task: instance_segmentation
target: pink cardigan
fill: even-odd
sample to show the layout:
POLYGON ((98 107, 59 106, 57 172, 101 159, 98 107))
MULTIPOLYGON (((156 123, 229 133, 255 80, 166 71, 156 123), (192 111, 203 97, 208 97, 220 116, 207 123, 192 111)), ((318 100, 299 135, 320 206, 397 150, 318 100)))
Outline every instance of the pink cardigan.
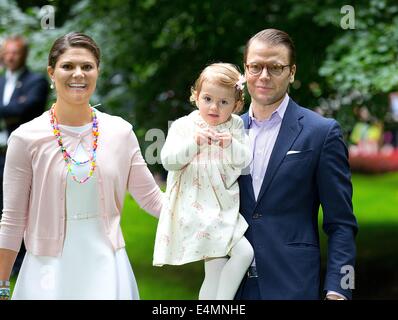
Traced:
MULTIPOLYGON (((49 114, 47 110, 40 116, 16 129, 9 138, 4 175, 4 206, 2 220, 0 226, 0 247, 19 252, 23 236, 27 251, 35 255, 46 256, 59 256, 62 252, 65 235, 65 196, 67 169, 51 127, 49 114)), ((138 142, 130 124, 119 117, 113 116, 97 111, 99 133, 97 155, 97 167, 94 172, 97 176, 100 204, 100 213, 106 234, 115 250, 124 247, 125 244, 120 226, 120 219, 126 191, 127 189, 143 209, 158 217, 161 211, 163 195, 154 180, 141 154, 138 142)), ((62 131, 63 141, 67 150, 74 150, 81 140, 85 146, 92 146, 91 128, 80 134, 64 129, 62 131)), ((89 199, 81 199, 81 201, 92 201, 89 199)))

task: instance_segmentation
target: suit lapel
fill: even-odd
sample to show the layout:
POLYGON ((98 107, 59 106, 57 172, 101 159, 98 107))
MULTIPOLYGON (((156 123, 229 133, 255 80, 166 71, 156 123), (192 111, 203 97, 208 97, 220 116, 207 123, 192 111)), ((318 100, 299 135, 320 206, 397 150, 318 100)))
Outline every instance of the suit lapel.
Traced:
MULTIPOLYGON (((239 179, 242 187, 240 192, 243 192, 243 190, 247 191, 247 194, 253 202, 255 201, 255 197, 253 188, 252 177, 250 173, 250 167, 243 170, 247 172, 247 174, 241 175, 239 179)), ((241 117, 243 121, 246 132, 249 128, 249 116, 248 112, 244 114, 241 117)))
POLYGON ((248 112, 244 114, 241 117, 243 121, 245 130, 248 130, 249 128, 249 114, 248 112))
POLYGON ((10 99, 10 103, 17 97, 19 97, 19 92, 23 86, 24 84, 25 79, 28 75, 29 72, 26 68, 19 76, 17 80, 15 88, 12 94, 10 99))
POLYGON ((302 116, 298 114, 299 110, 297 105, 291 98, 288 105, 288 106, 284 115, 279 133, 272 152, 259 194, 257 201, 257 204, 266 191, 271 183, 273 178, 286 154, 290 149, 296 139, 300 133, 302 129, 302 125, 298 121, 302 116))

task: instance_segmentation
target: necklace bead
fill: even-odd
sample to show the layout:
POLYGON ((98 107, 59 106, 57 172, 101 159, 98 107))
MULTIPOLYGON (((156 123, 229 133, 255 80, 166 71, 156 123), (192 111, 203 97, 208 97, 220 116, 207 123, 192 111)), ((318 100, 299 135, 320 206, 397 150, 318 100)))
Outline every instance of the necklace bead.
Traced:
POLYGON ((55 105, 54 103, 50 110, 50 121, 53 129, 53 133, 56 138, 65 162, 67 166, 67 170, 71 175, 73 180, 81 184, 86 182, 89 178, 93 176, 94 171, 96 167, 96 151, 98 144, 98 138, 99 134, 98 127, 98 121, 96 115, 95 109, 90 106, 92 119, 92 130, 93 140, 92 153, 87 161, 78 161, 73 158, 67 151, 63 144, 61 133, 58 124, 56 117, 55 110, 55 105), (89 163, 90 161, 90 169, 87 176, 82 179, 78 179, 76 175, 72 172, 72 164, 79 166, 89 163))

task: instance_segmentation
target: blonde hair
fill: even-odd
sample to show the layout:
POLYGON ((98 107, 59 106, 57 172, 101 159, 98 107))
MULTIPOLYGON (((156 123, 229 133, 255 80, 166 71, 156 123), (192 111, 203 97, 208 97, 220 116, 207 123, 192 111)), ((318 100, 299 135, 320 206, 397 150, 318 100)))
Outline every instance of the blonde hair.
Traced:
POLYGON ((235 65, 227 63, 213 63, 205 68, 201 73, 199 77, 191 88, 190 102, 196 106, 196 100, 201 90, 202 85, 204 81, 210 81, 218 85, 233 88, 235 89, 235 107, 233 111, 235 113, 239 113, 243 109, 244 103, 244 94, 243 89, 241 89, 236 85, 239 80, 243 76, 235 65))

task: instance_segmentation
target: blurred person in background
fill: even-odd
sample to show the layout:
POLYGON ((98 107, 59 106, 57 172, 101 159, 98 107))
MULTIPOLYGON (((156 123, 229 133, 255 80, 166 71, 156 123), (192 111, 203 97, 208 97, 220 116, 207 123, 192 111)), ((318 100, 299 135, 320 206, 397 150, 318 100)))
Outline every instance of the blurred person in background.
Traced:
MULTIPOLYGON (((28 44, 24 37, 17 35, 6 38, 2 44, 0 51, 0 66, 6 70, 4 74, 0 76, 0 207, 0 220, 2 215, 3 203, 3 175, 8 138, 11 133, 22 124, 31 120, 42 113, 45 109, 49 90, 48 82, 43 75, 31 72, 26 65, 26 61, 28 56, 28 44)), ((13 274, 18 274, 25 252, 24 244, 22 243, 21 249, 17 257, 13 270, 13 274)))

